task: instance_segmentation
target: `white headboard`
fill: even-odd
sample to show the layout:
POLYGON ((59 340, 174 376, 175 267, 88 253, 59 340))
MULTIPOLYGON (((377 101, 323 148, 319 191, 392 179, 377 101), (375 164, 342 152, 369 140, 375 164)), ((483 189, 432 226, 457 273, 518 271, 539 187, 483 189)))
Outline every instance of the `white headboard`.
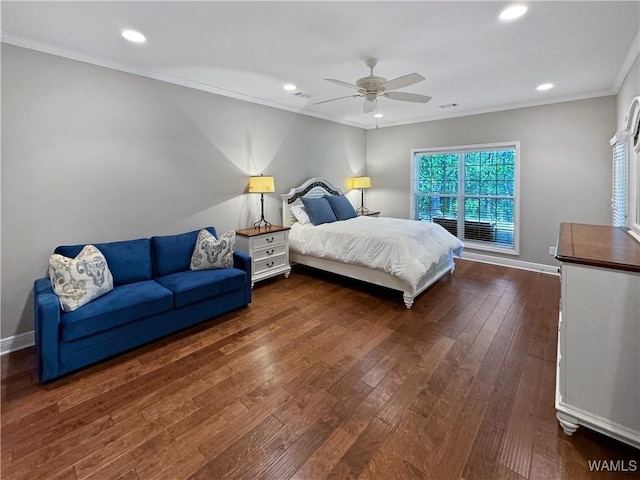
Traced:
POLYGON ((302 185, 292 188, 287 194, 281 194, 283 205, 282 211, 283 215, 282 225, 289 228, 295 221, 290 209, 291 205, 301 203, 300 197, 304 197, 317 198, 326 195, 340 195, 344 193, 342 189, 334 185, 328 180, 322 177, 314 177, 305 181, 302 185))

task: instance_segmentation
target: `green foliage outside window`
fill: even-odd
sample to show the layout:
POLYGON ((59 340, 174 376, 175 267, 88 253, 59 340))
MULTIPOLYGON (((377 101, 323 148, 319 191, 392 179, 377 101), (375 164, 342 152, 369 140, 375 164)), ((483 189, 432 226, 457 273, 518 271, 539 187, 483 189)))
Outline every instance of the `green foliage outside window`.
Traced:
POLYGON ((415 155, 415 173, 414 201, 416 219, 434 221, 451 226, 455 224, 460 212, 465 222, 488 222, 498 230, 510 231, 513 239, 515 197, 515 174, 516 150, 511 148, 486 151, 473 151, 449 153, 420 153, 415 155))

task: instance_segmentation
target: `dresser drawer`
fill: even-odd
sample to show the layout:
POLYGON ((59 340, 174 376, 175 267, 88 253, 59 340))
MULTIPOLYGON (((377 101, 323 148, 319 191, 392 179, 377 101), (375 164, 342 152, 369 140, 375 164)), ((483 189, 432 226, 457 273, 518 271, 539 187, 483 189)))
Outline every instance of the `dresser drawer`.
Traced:
POLYGON ((279 245, 274 245, 261 249, 254 251, 254 262, 256 262, 285 254, 286 250, 286 244, 277 244, 279 245))
POLYGON ((283 254, 280 255, 263 259, 259 261, 254 261, 254 269, 253 274, 256 275, 283 267, 283 266, 287 265, 286 258, 287 257, 283 254))
POLYGON ((285 232, 276 232, 272 233, 258 236, 253 239, 253 245, 254 251, 260 249, 267 247, 274 246, 280 244, 285 244, 285 232))

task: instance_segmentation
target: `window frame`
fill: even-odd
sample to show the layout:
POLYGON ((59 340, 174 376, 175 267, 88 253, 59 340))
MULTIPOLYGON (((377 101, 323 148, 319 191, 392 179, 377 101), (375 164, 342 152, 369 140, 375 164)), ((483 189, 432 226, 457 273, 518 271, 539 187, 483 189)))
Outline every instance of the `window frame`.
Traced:
POLYGON ((640 240, 640 96, 634 98, 631 104, 629 112, 629 144, 627 148, 627 159, 629 171, 627 183, 627 192, 629 200, 629 207, 628 211, 630 220, 627 225, 635 235, 634 236, 640 240))
MULTIPOLYGON (((616 133, 610 142, 615 154, 615 149, 618 144, 624 145, 625 150, 624 154, 626 165, 626 177, 625 181, 626 185, 625 191, 626 223, 625 227, 629 232, 633 236, 640 241, 640 95, 632 100, 626 120, 625 129, 616 133)), ((612 188, 615 189, 615 182, 612 188)), ((614 174, 614 183, 616 178, 614 174)))
MULTIPOLYGON (((415 158, 417 154, 435 154, 440 153, 445 154, 490 151, 508 148, 513 148, 515 152, 514 173, 514 193, 513 197, 514 205, 514 238, 513 247, 505 247, 464 239, 465 247, 471 249, 511 255, 519 255, 520 245, 520 141, 509 141, 490 143, 436 147, 416 148, 411 150, 410 155, 410 219, 416 219, 415 188, 415 181, 416 167, 415 158)), ((465 185, 464 168, 459 168, 458 179, 458 192, 454 197, 458 202, 458 212, 464 212, 464 199, 468 197, 481 198, 495 198, 495 196, 477 195, 466 195, 464 191, 465 185)), ((458 224, 464 223, 464 215, 458 214, 458 224)))

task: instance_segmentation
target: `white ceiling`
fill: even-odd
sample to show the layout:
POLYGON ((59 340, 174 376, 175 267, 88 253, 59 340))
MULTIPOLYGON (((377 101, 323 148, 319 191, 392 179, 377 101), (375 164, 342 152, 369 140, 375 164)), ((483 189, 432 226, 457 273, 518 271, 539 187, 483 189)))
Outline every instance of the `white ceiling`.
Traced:
POLYGON ((434 97, 429 104, 416 104, 380 98, 378 108, 385 115, 378 123, 385 126, 615 93, 640 49, 640 2, 636 1, 529 1, 527 15, 509 23, 500 22, 498 15, 510 2, 494 1, 433 1, 279 2, 176 2, 124 1, 102 2, 20 2, 2 1, 2 41, 271 106, 367 128, 377 125, 372 113, 363 114, 361 98, 350 98, 315 106, 311 103, 353 93, 349 89, 322 80, 329 77, 352 83, 369 73, 364 60, 370 56, 378 59, 376 74, 390 79, 416 71, 427 80, 401 90, 434 97), (148 42, 140 46, 126 41, 119 34, 125 28, 137 29, 146 35, 148 42), (553 82, 556 88, 546 92, 537 92, 534 87, 543 82, 553 82), (295 83, 299 89, 292 94, 281 89, 285 82, 295 83), (455 102, 460 106, 444 110, 438 106, 455 102))

